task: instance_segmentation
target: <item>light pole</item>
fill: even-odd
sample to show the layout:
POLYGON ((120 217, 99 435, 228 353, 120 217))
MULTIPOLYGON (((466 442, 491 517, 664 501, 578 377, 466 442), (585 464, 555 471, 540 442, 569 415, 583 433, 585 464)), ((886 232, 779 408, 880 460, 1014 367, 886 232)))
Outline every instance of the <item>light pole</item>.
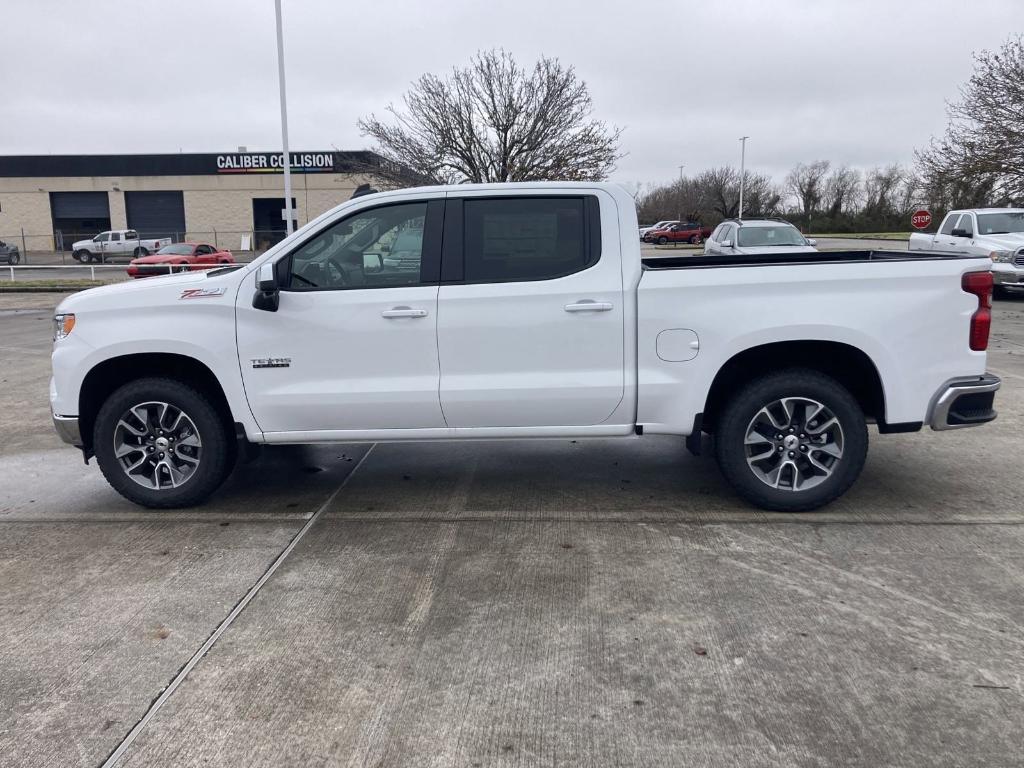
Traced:
POLYGON ((743 218, 743 183, 746 179, 746 140, 751 136, 739 136, 739 218, 743 218))
MULTIPOLYGON (((678 165, 679 171, 680 193, 680 203, 682 199, 683 168, 686 168, 684 164, 678 165)), ((682 221, 683 217, 681 209, 678 215, 679 215, 679 220, 682 221)))
POLYGON ((279 78, 282 137, 284 159, 283 163, 285 203, 286 234, 290 235, 293 231, 293 218, 289 146, 288 135, 283 43, 281 0, 275 0, 277 45, 279 78))

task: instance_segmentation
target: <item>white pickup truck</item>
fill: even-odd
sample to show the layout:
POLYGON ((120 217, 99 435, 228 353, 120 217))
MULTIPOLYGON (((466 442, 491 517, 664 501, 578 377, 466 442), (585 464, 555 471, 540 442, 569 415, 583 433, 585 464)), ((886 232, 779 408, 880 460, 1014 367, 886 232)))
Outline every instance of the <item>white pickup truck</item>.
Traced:
POLYGON ((688 448, 699 453, 702 433, 711 434, 721 471, 744 498, 766 509, 798 511, 820 507, 849 489, 865 463, 869 421, 882 433, 965 427, 990 421, 999 379, 986 373, 992 277, 990 259, 866 251, 641 259, 634 200, 616 184, 532 183, 409 189, 358 197, 321 216, 249 264, 90 289, 65 299, 56 311, 50 397, 55 427, 64 440, 95 456, 107 480, 124 496, 149 508, 196 504, 213 492, 230 472, 239 449, 255 444, 522 438, 622 438, 662 434, 686 436, 688 448))
POLYGON ((991 259, 995 291, 1004 294, 1008 287, 1024 287, 1024 209, 1014 208, 990 208, 950 211, 935 234, 915 233, 910 236, 908 250, 954 253, 991 259))
POLYGON ((103 231, 93 238, 74 242, 72 248, 72 257, 83 263, 112 261, 120 258, 128 260, 146 256, 150 253, 154 253, 172 242, 171 238, 151 238, 141 239, 136 229, 103 231))

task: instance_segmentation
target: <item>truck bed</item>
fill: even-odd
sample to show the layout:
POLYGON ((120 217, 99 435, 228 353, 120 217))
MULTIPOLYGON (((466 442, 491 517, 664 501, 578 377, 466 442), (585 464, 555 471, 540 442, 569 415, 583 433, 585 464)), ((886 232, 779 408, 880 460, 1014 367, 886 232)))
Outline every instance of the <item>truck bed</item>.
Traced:
POLYGON ((815 253, 802 253, 784 252, 767 254, 727 256, 702 254, 689 256, 655 257, 642 258, 642 266, 646 270, 746 267, 780 265, 803 265, 849 263, 864 263, 878 261, 892 262, 969 260, 979 258, 960 254, 916 251, 864 250, 847 250, 843 251, 826 251, 815 253))

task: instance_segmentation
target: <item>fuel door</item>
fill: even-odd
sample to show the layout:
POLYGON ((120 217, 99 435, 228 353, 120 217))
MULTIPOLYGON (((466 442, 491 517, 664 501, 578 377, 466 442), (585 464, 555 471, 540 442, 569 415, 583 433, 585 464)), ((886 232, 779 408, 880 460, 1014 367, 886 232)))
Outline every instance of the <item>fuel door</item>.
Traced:
POLYGON ((684 362, 694 359, 699 353, 699 339, 696 333, 690 329, 666 329, 659 333, 656 340, 656 351, 659 358, 667 362, 684 362))

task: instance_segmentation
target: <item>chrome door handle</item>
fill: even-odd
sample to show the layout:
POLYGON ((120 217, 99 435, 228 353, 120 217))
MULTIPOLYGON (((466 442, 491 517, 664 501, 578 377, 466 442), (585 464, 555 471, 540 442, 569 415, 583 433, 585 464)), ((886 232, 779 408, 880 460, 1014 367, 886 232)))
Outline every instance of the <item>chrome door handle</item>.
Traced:
POLYGON ((421 318, 428 316, 428 311, 424 309, 416 309, 402 306, 386 310, 381 313, 382 317, 387 318, 421 318))
POLYGON ((613 304, 606 302, 598 302, 591 300, 582 300, 582 301, 565 305, 564 310, 568 312, 597 311, 609 311, 613 309, 613 304))

